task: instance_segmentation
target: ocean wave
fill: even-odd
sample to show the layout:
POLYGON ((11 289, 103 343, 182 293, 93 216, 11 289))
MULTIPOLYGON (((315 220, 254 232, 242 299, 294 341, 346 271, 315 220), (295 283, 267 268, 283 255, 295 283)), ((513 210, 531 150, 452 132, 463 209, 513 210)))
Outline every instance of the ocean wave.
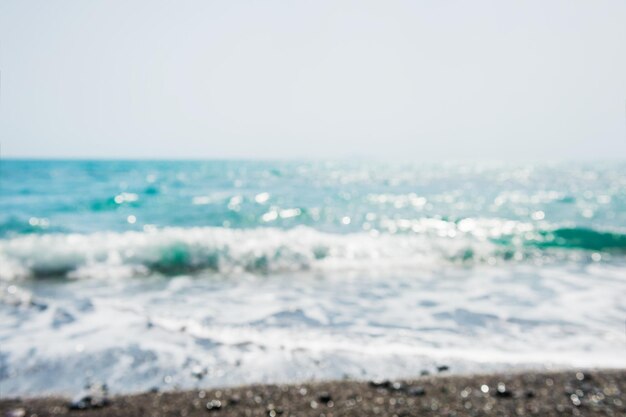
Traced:
POLYGON ((535 242, 536 245, 546 247, 555 247, 602 251, 607 251, 626 252, 626 234, 611 232, 598 231, 587 228, 575 228, 559 228, 555 230, 541 233, 542 238, 535 242))
MULTIPOLYGON (((527 224, 489 219, 484 221, 448 222, 438 221, 415 233, 399 234, 362 233, 344 234, 325 233, 303 226, 287 230, 271 228, 239 229, 205 227, 197 228, 166 228, 135 232, 101 232, 90 234, 65 234, 23 235, 0 240, 0 277, 5 280, 29 277, 122 277, 158 273, 170 275, 206 270, 227 274, 243 272, 266 273, 295 271, 387 268, 420 268, 435 267, 443 263, 473 264, 523 261, 530 259, 537 261, 572 259, 586 259, 585 251, 603 251, 624 253, 626 249, 626 235, 575 228, 559 228, 549 231, 537 231, 527 224)), ((594 252, 592 258, 597 261, 599 255, 594 252)))

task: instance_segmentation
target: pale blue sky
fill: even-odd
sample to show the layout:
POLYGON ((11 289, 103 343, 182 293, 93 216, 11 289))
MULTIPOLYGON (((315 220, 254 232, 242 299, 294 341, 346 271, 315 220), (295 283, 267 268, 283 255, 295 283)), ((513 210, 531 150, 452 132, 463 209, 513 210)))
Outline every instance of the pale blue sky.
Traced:
POLYGON ((341 158, 354 156, 424 160, 463 159, 583 159, 626 158, 626 0, 510 1, 292 1, 53 1, 1 0, 0 5, 0 68, 2 72, 0 135, 3 157, 204 158, 341 158))

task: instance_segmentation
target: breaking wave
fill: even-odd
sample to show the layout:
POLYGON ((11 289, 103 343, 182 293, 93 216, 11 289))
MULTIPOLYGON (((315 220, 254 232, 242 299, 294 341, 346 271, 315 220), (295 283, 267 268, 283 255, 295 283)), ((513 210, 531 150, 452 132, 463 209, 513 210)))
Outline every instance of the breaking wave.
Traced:
POLYGON ((473 220, 471 224, 460 222, 440 222, 417 233, 397 234, 362 233, 344 234, 325 233, 304 226, 286 230, 270 228, 236 229, 206 227, 194 228, 168 228, 139 232, 101 232, 90 234, 62 234, 22 235, 0 240, 0 277, 4 280, 32 277, 65 277, 72 278, 140 276, 155 273, 170 275, 206 270, 225 274, 245 272, 264 273, 321 270, 388 268, 424 268, 440 266, 442 262, 464 264, 511 262, 530 260, 543 262, 554 260, 589 258, 588 251, 605 251, 609 255, 626 253, 626 234, 600 232, 589 229, 565 228, 537 232, 528 224, 495 221, 491 219, 480 222, 473 220))
POLYGON ((560 228, 550 232, 542 232, 542 239, 536 242, 537 246, 550 247, 555 247, 603 251, 607 251, 626 252, 626 235, 619 233, 597 231, 592 229, 584 228, 560 228))

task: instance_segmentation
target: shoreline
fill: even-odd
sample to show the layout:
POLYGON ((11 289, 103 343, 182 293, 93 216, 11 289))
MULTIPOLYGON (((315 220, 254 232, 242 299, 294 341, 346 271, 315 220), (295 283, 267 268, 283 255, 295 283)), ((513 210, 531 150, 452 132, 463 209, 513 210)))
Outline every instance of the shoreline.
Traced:
POLYGON ((360 381, 348 380, 279 385, 250 385, 218 389, 199 389, 180 391, 149 392, 137 394, 108 397, 102 387, 95 387, 71 400, 59 397, 13 398, 0 400, 0 416, 20 417, 36 415, 40 417, 49 415, 120 416, 156 415, 163 416, 267 416, 271 417, 308 416, 379 416, 446 415, 453 416, 508 415, 570 415, 601 416, 626 415, 626 369, 599 369, 595 370, 528 371, 467 375, 436 375, 419 377, 411 380, 386 381, 360 381))

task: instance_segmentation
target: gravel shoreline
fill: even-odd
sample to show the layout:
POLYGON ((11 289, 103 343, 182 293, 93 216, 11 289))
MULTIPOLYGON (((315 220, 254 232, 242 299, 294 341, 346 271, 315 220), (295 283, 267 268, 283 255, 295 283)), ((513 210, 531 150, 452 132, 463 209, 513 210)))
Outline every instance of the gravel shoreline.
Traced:
POLYGON ((626 416, 626 370, 570 370, 572 371, 507 373, 467 376, 427 376, 405 381, 338 381, 283 385, 252 385, 233 388, 164 392, 152 392, 108 398, 102 387, 92 387, 91 391, 71 401, 61 398, 0 399, 0 415, 13 417, 74 416, 247 416, 279 417, 302 416, 328 417, 345 416, 521 416, 527 415, 548 416, 576 415, 585 416, 626 416))

